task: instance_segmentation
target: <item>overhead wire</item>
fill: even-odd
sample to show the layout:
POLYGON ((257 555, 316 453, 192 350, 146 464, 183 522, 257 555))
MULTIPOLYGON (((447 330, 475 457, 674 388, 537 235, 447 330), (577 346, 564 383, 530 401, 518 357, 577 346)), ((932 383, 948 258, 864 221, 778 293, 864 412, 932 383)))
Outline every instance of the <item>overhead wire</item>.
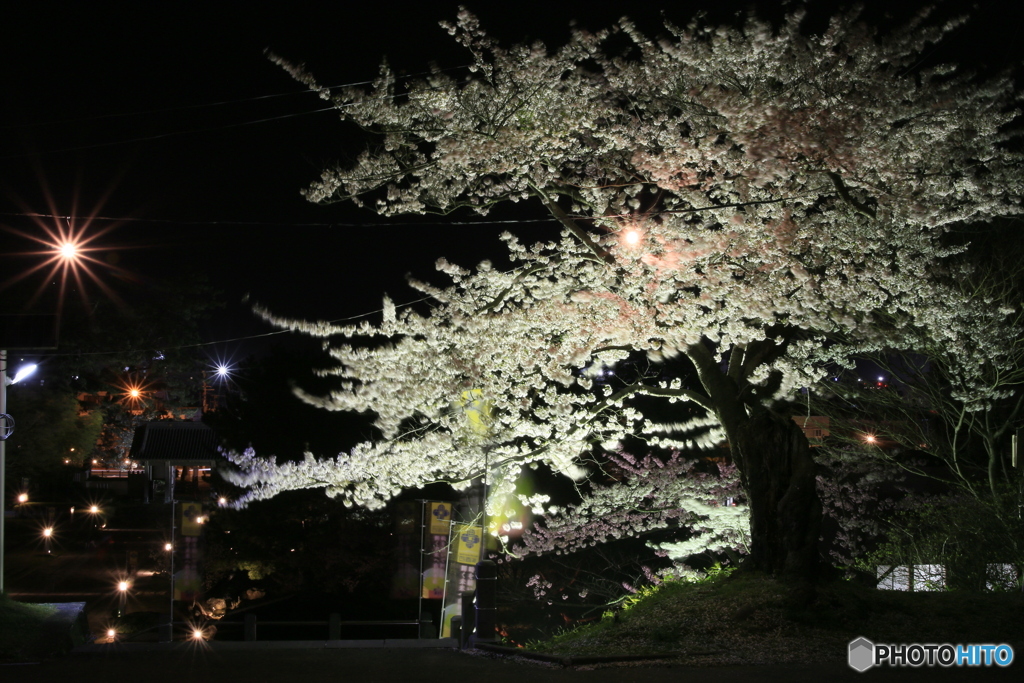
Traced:
POLYGON ((555 218, 483 220, 441 221, 352 222, 297 222, 275 221, 219 220, 207 220, 160 218, 145 218, 98 216, 82 216, 63 214, 28 212, 0 212, 0 216, 34 218, 45 218, 80 221, 104 221, 130 223, 135 222, 202 226, 223 225, 258 226, 279 227, 285 225, 292 227, 387 227, 426 226, 494 225, 513 224, 548 223, 557 222, 555 218))
MULTIPOLYGON (((38 127, 68 123, 79 123, 105 119, 147 115, 180 111, 224 106, 234 104, 301 95, 316 92, 311 89, 294 91, 212 102, 179 105, 155 109, 142 110, 131 112, 118 112, 87 117, 74 117, 44 121, 35 121, 18 124, 9 124, 0 126, 0 130, 5 130, 30 127, 38 127)), ((372 84, 375 80, 365 80, 335 85, 325 86, 330 90, 372 84)), ((444 72, 468 68, 469 64, 438 70, 444 72)), ((413 73, 408 78, 413 78, 434 73, 435 71, 413 73)))
MULTIPOLYGON (((228 344, 296 332, 288 328, 276 331, 256 334, 226 339, 173 346, 160 347, 156 350, 163 352, 228 344)), ((50 353, 26 354, 34 358, 77 357, 83 356, 120 355, 131 351, 126 349, 119 350, 97 351, 89 351, 65 353, 50 353)), ((385 308, 380 308, 357 315, 322 321, 328 324, 336 324, 365 318, 372 315, 383 312, 385 308)), ((395 309, 401 309, 434 298, 428 295, 415 300, 395 305, 395 309)))
MULTIPOLYGON (((292 113, 252 120, 207 127, 167 132, 146 136, 45 150, 28 153, 13 154, 0 156, 1 160, 39 156, 92 149, 157 140, 178 136, 237 128, 313 114, 339 110, 352 105, 333 105, 308 111, 292 113)), ((383 99, 399 96, 407 96, 439 89, 441 88, 432 87, 391 94, 372 99, 383 99)), ((374 81, 361 81, 348 84, 328 86, 329 90, 366 84, 374 81)), ((197 108, 212 106, 219 106, 219 102, 206 105, 193 105, 197 108)), ((446 71, 467 68, 466 65, 440 71, 446 71)), ((155 110, 155 112, 174 111, 174 107, 164 110, 155 110)), ((422 72, 411 77, 438 72, 422 72)), ((236 100, 240 102, 256 100, 261 98, 249 98, 249 100, 236 100)), ((107 116, 114 117, 123 115, 112 114, 107 116)), ((315 92, 308 89, 302 93, 315 92)), ((265 97, 275 97, 279 95, 274 95, 265 97)), ((128 116, 133 114, 123 114, 128 116)))

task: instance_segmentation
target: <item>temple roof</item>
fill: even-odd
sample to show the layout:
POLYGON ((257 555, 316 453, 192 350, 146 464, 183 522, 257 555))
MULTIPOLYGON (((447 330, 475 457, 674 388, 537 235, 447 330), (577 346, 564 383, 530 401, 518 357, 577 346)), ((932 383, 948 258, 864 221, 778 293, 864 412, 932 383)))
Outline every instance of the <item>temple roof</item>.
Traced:
POLYGON ((218 440, 213 430, 204 423, 187 421, 154 421, 141 424, 136 428, 130 452, 130 459, 141 461, 208 462, 218 458, 218 440))

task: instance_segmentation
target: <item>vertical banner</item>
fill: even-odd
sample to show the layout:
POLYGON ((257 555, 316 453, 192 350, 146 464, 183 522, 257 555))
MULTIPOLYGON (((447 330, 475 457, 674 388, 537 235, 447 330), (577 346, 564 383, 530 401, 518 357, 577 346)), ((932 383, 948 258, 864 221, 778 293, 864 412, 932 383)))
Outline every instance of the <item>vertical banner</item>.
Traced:
POLYGON ((482 549, 481 526, 454 524, 452 528, 452 537, 449 545, 451 560, 448 565, 446 589, 440 634, 442 638, 452 637, 451 622, 452 617, 461 613, 461 593, 475 591, 476 587, 475 571, 477 562, 481 559, 482 549))
POLYGON ((182 560, 181 569, 174 576, 174 600, 185 601, 193 601, 198 599, 202 586, 202 578, 200 570, 200 554, 197 536, 190 536, 183 539, 182 560))
POLYGON ((473 389, 462 392, 460 403, 466 415, 471 431, 480 436, 486 436, 490 434, 493 421, 493 406, 492 402, 484 398, 483 390, 473 389))
POLYGON ((445 592, 446 570, 448 559, 448 550, 453 504, 448 502, 435 502, 429 501, 424 504, 424 515, 427 520, 423 544, 423 573, 421 577, 421 594, 424 599, 443 599, 445 592))
POLYGON ((481 560, 482 536, 482 527, 457 524, 455 528, 455 559, 457 563, 464 565, 475 565, 481 560))
POLYGON ((453 504, 445 502, 431 502, 427 504, 429 512, 429 533, 432 535, 448 535, 450 530, 450 526, 452 519, 452 512, 453 504))

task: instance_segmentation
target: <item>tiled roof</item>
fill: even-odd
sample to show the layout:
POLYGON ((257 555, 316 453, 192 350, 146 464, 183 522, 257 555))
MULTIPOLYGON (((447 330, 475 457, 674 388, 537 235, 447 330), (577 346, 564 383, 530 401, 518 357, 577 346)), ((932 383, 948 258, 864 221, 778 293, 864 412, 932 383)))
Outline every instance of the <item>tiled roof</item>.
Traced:
POLYGON ((155 421, 141 424, 136 428, 130 452, 130 458, 140 461, 209 461, 217 458, 218 441, 213 430, 202 422, 155 421))

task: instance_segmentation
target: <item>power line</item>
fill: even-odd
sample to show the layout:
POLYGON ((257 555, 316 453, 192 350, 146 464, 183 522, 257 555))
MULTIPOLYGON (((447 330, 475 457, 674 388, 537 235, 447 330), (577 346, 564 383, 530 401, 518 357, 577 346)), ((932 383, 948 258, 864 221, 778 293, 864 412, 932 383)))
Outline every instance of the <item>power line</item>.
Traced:
MULTIPOLYGON (((157 140, 178 136, 236 128, 274 121, 287 119, 310 114, 341 110, 356 103, 341 104, 333 104, 329 107, 303 112, 287 114, 259 119, 203 128, 196 128, 178 131, 174 131, 147 136, 53 149, 27 153, 0 156, 0 160, 12 159, 55 154, 157 140)), ((432 86, 413 91, 383 95, 375 99, 388 99, 399 96, 407 96, 441 89, 438 87, 432 86)), ((350 85, 362 85, 374 81, 362 81, 350 85)), ((328 89, 348 87, 349 86, 329 86, 328 89)), ((194 105, 198 107, 217 105, 194 105)), ((174 111, 173 108, 164 111, 174 111)), ((460 69, 467 67, 456 67, 460 69)))
MULTIPOLYGON (((228 344, 257 339, 295 332, 295 330, 284 329, 276 331, 214 341, 166 347, 153 347, 153 349, 163 352, 228 344)), ((84 356, 123 355, 140 349, 121 349, 123 350, 96 351, 65 353, 55 353, 25 354, 34 358, 79 357, 84 356)), ((342 323, 360 319, 383 312, 383 308, 356 315, 325 321, 328 324, 342 323)), ((395 309, 401 309, 427 300, 434 297, 426 296, 409 302, 395 305, 395 309)))
MULTIPOLYGON (((39 127, 70 123, 82 123, 91 121, 166 113, 197 109, 214 108, 228 105, 302 95, 316 92, 310 88, 303 90, 212 102, 190 104, 129 112, 117 112, 92 116, 88 117, 57 119, 46 121, 36 121, 0 126, 0 130, 7 130, 32 127, 39 127)), ((364 80, 355 82, 325 86, 330 90, 373 84, 375 80, 364 80)), ((471 65, 461 65, 439 71, 448 72, 467 68, 471 65)), ((435 71, 412 74, 407 78, 414 78, 435 73, 435 71)))
POLYGON ((258 226, 279 227, 283 225, 291 227, 351 227, 355 228, 370 227, 444 226, 549 223, 558 222, 554 217, 529 219, 488 220, 466 221, 438 221, 366 222, 301 222, 295 223, 280 221, 210 220, 182 220, 166 218, 133 218, 98 216, 82 216, 28 212, 15 213, 11 212, 0 212, 0 216, 87 221, 133 222, 167 224, 212 226, 217 225, 258 226))

